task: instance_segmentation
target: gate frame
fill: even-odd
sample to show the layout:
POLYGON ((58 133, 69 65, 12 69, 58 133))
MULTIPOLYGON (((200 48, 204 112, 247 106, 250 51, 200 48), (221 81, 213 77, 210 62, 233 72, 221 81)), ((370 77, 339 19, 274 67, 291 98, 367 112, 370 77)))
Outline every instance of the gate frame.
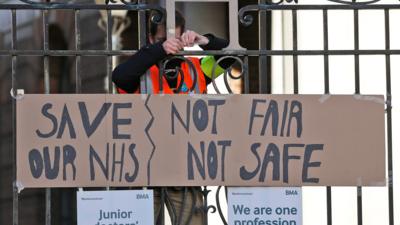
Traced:
MULTIPOLYGON (((324 56, 324 94, 330 94, 329 79, 329 56, 336 55, 350 55, 355 57, 355 94, 360 94, 360 55, 384 55, 386 64, 386 116, 388 159, 387 167, 388 181, 389 224, 394 225, 392 135, 391 55, 400 55, 400 49, 391 49, 390 41, 390 10, 400 9, 400 4, 379 4, 381 0, 371 0, 362 2, 338 0, 326 0, 338 4, 320 5, 298 5, 299 0, 280 0, 274 3, 268 0, 259 0, 259 5, 248 5, 240 9, 238 13, 238 20, 245 26, 251 25, 254 19, 249 13, 254 11, 259 13, 259 21, 260 41, 258 50, 251 50, 241 49, 236 45, 232 48, 220 51, 183 51, 177 56, 194 55, 206 55, 239 56, 243 57, 243 61, 237 57, 233 57, 240 61, 243 66, 244 93, 249 93, 248 57, 253 56, 259 57, 259 79, 260 93, 268 93, 268 83, 270 76, 267 72, 267 59, 273 56, 293 56, 293 72, 294 94, 299 94, 298 63, 298 56, 311 55, 324 56), (298 50, 297 27, 297 14, 298 10, 323 10, 323 28, 324 50, 298 50), (292 11, 293 50, 267 50, 267 44, 268 40, 265 34, 266 28, 266 11, 283 10, 292 11), (354 12, 354 41, 355 45, 353 50, 329 50, 328 27, 328 14, 329 10, 350 10, 354 12), (373 50, 359 50, 359 10, 383 10, 385 21, 385 49, 373 50), (288 5, 284 3, 294 3, 288 5)), ((121 5, 110 5, 39 2, 35 2, 28 0, 19 0, 22 4, 0 4, 0 10, 10 10, 12 19, 11 30, 11 50, 0 50, 0 56, 11 56, 11 76, 12 88, 11 93, 14 98, 12 107, 13 121, 13 146, 10 150, 13 156, 13 225, 18 225, 19 207, 19 200, 18 185, 16 181, 16 99, 18 98, 16 78, 18 56, 43 56, 45 94, 50 94, 49 56, 74 56, 76 64, 76 82, 75 93, 81 93, 81 80, 80 65, 82 56, 107 56, 107 75, 109 79, 109 87, 112 87, 111 79, 112 69, 112 56, 118 56, 135 54, 137 50, 112 50, 112 10, 124 10, 139 11, 139 30, 145 30, 145 11, 154 10, 160 13, 160 15, 165 15, 165 10, 157 5, 145 4, 146 0, 141 0, 137 3, 130 3, 124 0, 120 0, 121 5), (81 50, 79 18, 81 10, 90 10, 107 10, 106 43, 106 50, 81 50), (49 11, 58 9, 74 10, 75 19, 75 35, 76 39, 75 50, 50 50, 48 29, 49 21, 49 11), (43 18, 43 50, 17 50, 17 31, 16 14, 17 10, 40 10, 43 18)), ((327 199, 327 224, 332 225, 332 208, 331 187, 326 187, 327 199)), ((46 188, 46 225, 51 225, 51 189, 46 188)), ((357 187, 357 212, 358 224, 362 225, 362 187, 357 187)), ((143 46, 146 41, 146 33, 140 32, 139 45, 143 46)), ((228 224, 222 214, 219 202, 219 197, 217 197, 217 207, 223 223, 228 224)), ((213 206, 208 206, 205 200, 204 212, 207 219, 207 213, 213 206)), ((204 186, 203 193, 206 200, 209 190, 204 186)), ((119 1, 113 0, 105 0, 106 3, 119 1)), ((229 76, 226 72, 223 76, 229 76)), ((218 196, 221 187, 217 191, 218 196)), ((211 2, 206 0, 202 2, 211 2)))

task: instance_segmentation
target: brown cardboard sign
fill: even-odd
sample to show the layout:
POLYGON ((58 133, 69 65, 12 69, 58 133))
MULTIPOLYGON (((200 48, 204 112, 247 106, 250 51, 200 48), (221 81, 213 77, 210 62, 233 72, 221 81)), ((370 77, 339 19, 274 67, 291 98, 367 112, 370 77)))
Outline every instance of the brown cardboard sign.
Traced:
POLYGON ((211 185, 246 186, 385 186, 385 152, 384 101, 383 96, 337 95, 132 95, 98 95, 26 95, 17 102, 17 183, 20 188, 31 187, 157 186, 194 186, 211 185))

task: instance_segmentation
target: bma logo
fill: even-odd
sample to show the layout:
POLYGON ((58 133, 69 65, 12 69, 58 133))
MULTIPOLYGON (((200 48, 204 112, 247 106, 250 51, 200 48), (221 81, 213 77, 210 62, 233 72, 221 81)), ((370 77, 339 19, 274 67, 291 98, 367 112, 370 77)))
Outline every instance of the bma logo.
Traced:
POLYGON ((137 194, 136 197, 138 199, 149 199, 149 198, 148 194, 137 194))
POLYGON ((298 194, 297 190, 285 190, 286 196, 290 195, 293 196, 297 196, 298 194))

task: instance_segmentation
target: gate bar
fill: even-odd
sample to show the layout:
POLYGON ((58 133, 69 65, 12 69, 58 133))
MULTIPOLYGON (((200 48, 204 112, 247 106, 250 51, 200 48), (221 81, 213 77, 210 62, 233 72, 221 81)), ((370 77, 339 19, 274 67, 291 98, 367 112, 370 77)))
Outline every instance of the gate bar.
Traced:
MULTIPOLYGON (((330 90, 329 65, 329 55, 325 54, 324 57, 324 93, 326 94, 330 94, 330 90)), ((328 25, 328 13, 327 9, 323 9, 323 22, 324 46, 324 50, 327 51, 329 50, 329 35, 328 30, 329 32, 328 25)), ((326 189, 327 199, 327 223, 328 225, 332 225, 332 198, 331 187, 327 185, 326 189)))
POLYGON ((249 94, 250 92, 250 86, 249 69, 249 56, 246 55, 244 58, 243 63, 243 67, 245 68, 242 68, 244 72, 244 92, 245 94, 249 94))
MULTIPOLYGON (((145 12, 139 10, 138 15, 138 49, 146 45, 147 41, 147 29, 146 25, 147 21, 146 20, 146 16, 145 12)), ((141 76, 140 79, 141 84, 140 85, 142 94, 148 93, 147 80, 147 76, 141 76)), ((139 4, 140 3, 146 4, 146 0, 139 0, 139 4)))
MULTIPOLYGON (((180 56, 191 55, 213 55, 217 54, 222 56, 237 55, 258 56, 262 55, 275 56, 282 56, 305 55, 318 55, 316 56, 326 55, 326 54, 331 56, 338 55, 384 55, 388 54, 393 55, 400 55, 400 49, 394 49, 390 50, 380 49, 363 49, 361 50, 259 50, 231 50, 222 52, 217 50, 199 51, 183 51, 174 55, 180 56)), ((45 55, 58 56, 74 56, 78 55, 93 56, 116 55, 129 56, 136 53, 138 50, 114 50, 110 51, 104 50, 0 50, 0 56, 16 55, 23 56, 41 56, 45 55)))
MULTIPOLYGON (((298 36, 297 27, 297 10, 292 10, 292 24, 293 46, 293 50, 296 51, 298 50, 298 39, 297 34, 298 36)), ((293 54, 293 78, 294 90, 294 94, 299 94, 299 90, 298 73, 298 56, 297 54, 293 54)))
MULTIPOLYGON (((111 10, 107 10, 107 19, 106 38, 106 46, 108 51, 111 51, 113 47, 112 32, 113 22, 113 18, 111 14, 111 10)), ((112 79, 112 72, 113 68, 112 61, 112 56, 108 54, 107 57, 107 93, 111 94, 113 90, 112 79)))
MULTIPOLYGON (((386 102, 387 106, 386 110, 387 112, 387 131, 388 165, 388 192, 389 214, 389 224, 394 225, 394 202, 393 197, 394 199, 393 192, 393 169, 392 146, 392 106, 391 83, 391 58, 390 54, 386 54, 386 88, 387 98, 386 102)), ((390 16, 389 9, 385 9, 385 48, 390 50, 390 16)))
MULTIPOLYGON (((68 9, 73 10, 77 9, 102 10, 130 10, 137 11, 156 10, 162 13, 163 9, 159 5, 146 4, 118 4, 114 5, 98 4, 89 4, 85 3, 73 4, 64 4, 60 3, 58 4, 45 5, 43 4, 38 5, 20 4, 0 4, 0 9, 5 9, 9 10, 11 9, 34 10, 42 10, 47 9, 51 10, 64 9, 68 9)), ((338 4, 316 5, 305 4, 303 5, 290 5, 282 4, 284 5, 271 4, 269 5, 249 5, 242 8, 244 10, 260 11, 265 10, 322 10, 324 9, 335 10, 374 9, 400 9, 400 4, 358 4, 354 5, 348 4, 338 4)))
MULTIPOLYGON (((42 11, 43 21, 43 49, 45 50, 49 50, 49 34, 48 30, 49 20, 49 12, 48 10, 44 10, 42 11)), ((44 71, 44 90, 45 94, 50 94, 50 81, 49 60, 49 55, 44 55, 43 61, 44 71)), ((46 200, 45 207, 46 213, 45 220, 45 224, 47 225, 51 225, 51 189, 46 187, 45 192, 45 202, 46 200)))
MULTIPOLYGON (((74 10, 74 14, 75 20, 74 18, 75 38, 75 50, 80 52, 81 46, 81 41, 80 22, 80 10, 78 9, 79 10, 74 10)), ((77 93, 81 93, 81 76, 80 72, 81 64, 81 54, 79 53, 75 55, 75 92, 77 93)))
MULTIPOLYGON (((259 57, 259 93, 261 93, 266 94, 268 90, 268 76, 271 76, 268 74, 267 63, 267 56, 263 56, 265 55, 259 57)), ((262 50, 266 50, 267 48, 267 22, 266 24, 267 17, 267 13, 266 11, 262 11, 260 12, 259 13, 259 49, 262 50)), ((259 0, 260 5, 261 4, 265 4, 267 0, 259 0)))
MULTIPOLYGON (((12 98, 12 111, 13 131, 14 136, 13 139, 13 146, 11 150, 11 154, 13 157, 13 166, 12 164, 13 172, 13 225, 19 225, 19 201, 18 188, 16 182, 16 150, 15 152, 16 146, 16 99, 12 98)), ((17 50, 17 37, 16 14, 16 10, 12 8, 11 12, 12 16, 12 25, 11 34, 12 32, 11 46, 12 50, 17 50)), ((12 78, 12 90, 14 95, 16 93, 17 85, 16 79, 17 61, 17 55, 12 53, 12 70, 11 74, 12 78)))
MULTIPOLYGON (((359 51, 359 13, 358 9, 355 9, 353 18, 354 20, 354 45, 355 51, 359 51)), ((355 60, 355 94, 360 94, 360 65, 359 54, 354 54, 355 60)), ((362 187, 358 185, 357 190, 357 211, 358 225, 362 225, 363 224, 362 205, 362 187)))

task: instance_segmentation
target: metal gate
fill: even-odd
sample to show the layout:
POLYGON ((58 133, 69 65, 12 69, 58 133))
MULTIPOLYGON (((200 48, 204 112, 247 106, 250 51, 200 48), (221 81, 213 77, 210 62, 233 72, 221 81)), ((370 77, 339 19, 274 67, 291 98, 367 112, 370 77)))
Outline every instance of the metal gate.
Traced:
MULTIPOLYGON (((242 69, 240 76, 233 79, 243 79, 243 93, 271 93, 271 80, 270 59, 274 56, 285 56, 293 58, 293 67, 292 65, 294 94, 299 94, 299 56, 322 56, 324 60, 324 94, 330 94, 330 56, 354 56, 354 94, 360 94, 360 56, 367 55, 378 55, 385 56, 386 70, 385 80, 386 84, 387 158, 387 172, 388 206, 389 224, 394 225, 393 169, 392 144, 392 84, 391 80, 392 56, 400 54, 400 49, 391 49, 390 28, 390 23, 398 23, 398 21, 390 21, 390 12, 400 8, 400 4, 383 4, 385 1, 375 0, 363 1, 327 0, 327 4, 321 5, 309 5, 299 4, 301 0, 281 0, 277 1, 259 0, 259 4, 251 5, 243 1, 239 1, 244 7, 240 8, 236 17, 242 26, 251 26, 254 20, 252 12, 258 12, 259 48, 255 50, 240 49, 238 45, 227 50, 215 51, 199 51, 181 52, 178 56, 193 55, 219 55, 224 56, 220 60, 231 58, 238 62, 242 69), (353 20, 354 28, 354 50, 329 50, 329 43, 336 41, 328 38, 328 13, 335 10, 346 10, 354 12, 353 20), (359 12, 366 10, 378 10, 384 13, 385 49, 360 49, 359 42, 360 38, 359 27, 359 12), (323 50, 298 50, 298 11, 322 11, 323 31, 323 50), (291 14, 292 22, 291 32, 293 49, 289 50, 270 50, 270 41, 268 34, 270 13, 275 11, 286 11, 291 14), (258 91, 251 91, 250 85, 249 62, 249 57, 256 57, 258 62, 258 74, 257 79, 258 91)), ((19 0, 9 4, 0 3, 0 11, 6 11, 11 13, 11 50, 0 50, 0 56, 7 56, 11 58, 11 73, 12 85, 11 94, 14 99, 12 108, 13 122, 13 129, 12 133, 13 147, 9 150, 13 158, 13 225, 19 225, 19 209, 25 205, 19 205, 19 195, 16 181, 15 144, 16 137, 15 118, 16 113, 15 102, 19 95, 16 90, 20 87, 16 81, 17 63, 20 57, 31 56, 39 56, 43 58, 43 82, 45 94, 50 94, 50 81, 49 58, 55 56, 66 56, 73 57, 75 62, 75 93, 82 93, 81 65, 82 57, 87 56, 106 56, 106 75, 108 79, 108 92, 112 94, 113 86, 111 80, 111 76, 113 68, 113 57, 135 54, 136 50, 113 50, 112 35, 114 19, 111 12, 121 10, 138 11, 138 36, 139 46, 143 46, 146 41, 146 28, 145 11, 156 11, 161 16, 155 20, 166 18, 166 10, 156 5, 148 4, 143 0, 131 2, 125 1, 106 0, 104 4, 86 3, 78 3, 78 1, 51 2, 53 1, 39 2, 27 0, 19 0), (68 10, 74 13, 75 47, 71 50, 50 50, 49 45, 49 12, 53 10, 68 10), (42 26, 43 48, 39 50, 29 50, 17 48, 17 14, 19 10, 39 10, 42 17, 42 26), (104 10, 106 13, 103 25, 105 29, 106 39, 106 50, 81 50, 81 34, 86 31, 80 28, 79 19, 82 12, 87 10, 104 10), (122 3, 117 5, 109 5, 110 2, 115 3, 122 3)), ((201 192, 206 200, 203 207, 196 209, 202 211, 206 219, 209 211, 217 211, 221 214, 222 223, 227 224, 219 203, 225 197, 219 197, 220 186, 217 193, 217 206, 211 206, 207 204, 208 190, 205 186, 201 192)), ((50 225, 52 221, 52 189, 46 189, 45 199, 46 203, 45 224, 50 225)), ((357 187, 357 212, 358 224, 363 224, 363 187, 357 187)), ((332 217, 332 202, 331 187, 326 187, 326 195, 327 225, 333 224, 332 217)), ((226 78, 232 77, 230 70, 225 72, 225 83, 228 87, 228 91, 231 92, 226 78)), ((172 224, 183 224, 182 221, 177 220, 172 224)), ((233 38, 237 41, 239 37, 234 34, 233 38)))

